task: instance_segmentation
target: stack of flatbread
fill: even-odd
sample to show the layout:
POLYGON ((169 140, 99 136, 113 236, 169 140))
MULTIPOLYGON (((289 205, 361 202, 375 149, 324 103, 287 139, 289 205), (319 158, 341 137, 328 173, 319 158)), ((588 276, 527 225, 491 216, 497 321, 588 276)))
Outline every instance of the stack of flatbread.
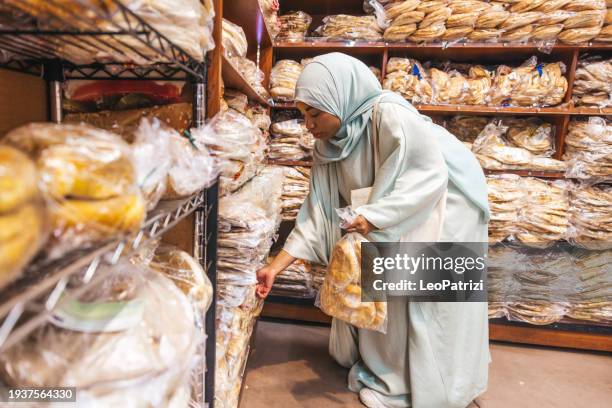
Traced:
POLYGON ((272 138, 269 147, 268 158, 275 160, 301 160, 311 156, 314 146, 315 139, 305 126, 303 120, 296 119, 285 121, 272 124, 271 129, 272 138))
POLYGON ((392 57, 388 62, 386 69, 386 76, 383 82, 383 88, 399 93, 407 100, 416 104, 428 104, 432 102, 433 92, 428 73, 418 61, 412 59, 392 57))
POLYGON ((524 196, 524 192, 520 186, 521 179, 519 175, 505 174, 503 175, 493 175, 487 176, 488 195, 489 205, 491 213, 491 219, 489 223, 489 242, 494 243, 503 241, 515 233, 518 216, 518 212, 524 196))
POLYGON ((610 208, 612 201, 612 187, 606 184, 597 186, 575 186, 570 191, 570 213, 569 217, 571 226, 568 232, 568 239, 576 245, 587 248, 596 249, 607 249, 612 248, 612 218, 610 214, 610 208))
POLYGON ((310 172, 309 168, 297 166, 299 167, 287 167, 283 184, 282 203, 282 216, 285 221, 295 220, 301 206, 309 192, 310 172))
POLYGON ((602 59, 601 57, 591 58, 582 59, 579 63, 575 73, 575 79, 572 98, 576 106, 590 106, 602 108, 612 106, 612 59, 602 59))
POLYGON ((567 174, 569 177, 599 182, 604 182, 612 180, 612 128, 605 119, 598 117, 590 117, 587 121, 577 120, 572 120, 569 125, 568 132, 566 139, 566 147, 564 155, 564 159, 568 161, 568 169, 567 174))
POLYGON ((271 293, 272 295, 296 297, 305 297, 312 298, 315 294, 312 283, 312 274, 310 269, 310 263, 306 261, 298 259, 286 269, 277 275, 271 293))
POLYGON ((295 61, 285 59, 277 62, 273 68, 270 77, 270 92, 273 98, 277 100, 293 100, 297 81, 302 71, 303 67, 301 64, 295 61))
POLYGON ((331 40, 338 39, 358 40, 377 41, 382 39, 383 35, 383 31, 378 24, 374 16, 360 16, 342 15, 332 15, 328 16, 323 19, 323 24, 315 30, 318 35, 331 40))

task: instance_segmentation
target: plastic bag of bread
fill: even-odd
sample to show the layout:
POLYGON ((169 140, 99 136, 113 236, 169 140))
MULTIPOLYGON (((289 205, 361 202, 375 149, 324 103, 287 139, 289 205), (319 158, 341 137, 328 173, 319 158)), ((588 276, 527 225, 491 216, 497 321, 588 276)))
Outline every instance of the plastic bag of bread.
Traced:
POLYGON ((293 11, 279 17, 281 28, 276 40, 291 41, 304 41, 313 18, 308 14, 302 11, 293 11))
POLYGON ((280 60, 275 65, 272 70, 270 77, 270 92, 273 98, 279 100, 293 100, 297 81, 304 67, 299 63, 292 60, 280 60))
POLYGON ((112 133, 83 124, 77 125, 65 124, 33 123, 13 130, 6 135, 4 142, 21 150, 36 160, 41 180, 40 187, 47 204, 52 232, 48 253, 51 258, 55 258, 75 248, 114 238, 118 235, 137 231, 144 220, 146 205, 138 186, 131 149, 120 137, 112 133))
POLYGON ((503 241, 513 235, 517 230, 518 212, 525 193, 520 186, 520 176, 512 174, 504 174, 500 175, 489 175, 486 177, 488 190, 488 199, 491 212, 491 219, 489 223, 489 242, 491 244, 503 241))
POLYGON ((237 57, 245 58, 248 50, 248 44, 245 33, 241 27, 223 18, 222 25, 222 42, 225 55, 230 58, 237 57))
POLYGON ((38 174, 35 163, 23 153, 13 147, 0 145, 0 289, 19 276, 23 269, 33 257, 44 243, 47 236, 46 213, 38 192, 38 174))
POLYGON ((77 405, 97 407, 125 405, 128 400, 130 406, 167 406, 176 389, 189 385, 189 375, 194 363, 197 348, 203 339, 196 327, 192 309, 185 295, 167 277, 121 260, 117 265, 107 268, 104 281, 90 288, 77 298, 63 296, 49 318, 49 323, 36 330, 23 341, 4 351, 0 357, 0 376, 3 382, 14 387, 78 387, 77 397, 77 405))
POLYGON ((247 110, 248 104, 248 99, 247 95, 239 91, 231 89, 225 89, 224 94, 224 98, 230 108, 234 109, 243 114, 245 114, 247 110))
POLYGON ((570 226, 567 233, 568 240, 574 245, 589 249, 612 249, 612 223, 609 216, 610 203, 612 199, 612 189, 609 185, 603 184, 598 186, 573 185, 570 189, 569 220, 570 226))
POLYGON ((448 121, 445 124, 446 129, 460 140, 467 142, 473 142, 478 136, 489 122, 489 118, 480 116, 467 116, 455 115, 448 121))
POLYGON ((568 44, 577 44, 589 41, 597 37, 600 33, 602 29, 599 25, 595 27, 588 27, 567 29, 558 34, 558 39, 562 42, 568 44))
POLYGON ((314 31, 322 37, 325 37, 331 40, 337 39, 360 40, 376 41, 382 39, 383 31, 377 22, 376 17, 372 16, 360 16, 342 15, 332 15, 328 16, 323 19, 323 24, 314 31))
POLYGON ((149 264, 151 269, 162 273, 173 281, 176 285, 188 298, 196 308, 196 316, 199 320, 204 318, 204 314, 208 309, 212 302, 213 292, 212 285, 201 264, 189 254, 175 247, 168 245, 160 245, 155 250, 153 258, 149 264))
POLYGON ((361 242, 367 241, 358 233, 349 233, 337 242, 332 253, 327 275, 317 298, 317 305, 325 313, 332 317, 337 318, 359 328, 373 330, 385 333, 387 320, 387 302, 361 302, 362 289, 360 284, 361 274, 361 242))
POLYGON ((501 121, 508 129, 506 136, 514 145, 525 149, 536 155, 540 156, 551 157, 555 151, 552 126, 548 123, 544 122, 537 118, 506 118, 501 121))
POLYGON ((572 98, 576 106, 594 106, 602 108, 612 105, 612 59, 606 59, 598 56, 594 56, 581 59, 576 70, 572 98))
MULTIPOLYGON (((122 12, 116 2, 67 2, 55 3, 32 0, 11 0, 7 3, 31 15, 38 20, 38 28, 53 30, 68 30, 72 29, 103 32, 130 31, 143 20, 176 45, 198 61, 203 61, 205 52, 214 48, 212 29, 214 10, 211 0, 202 1, 196 0, 153 0, 144 2, 132 0, 121 3, 137 16, 139 20, 130 14, 122 12)), ((102 36, 107 47, 92 46, 88 44, 76 46, 69 42, 56 46, 52 43, 48 44, 58 54, 74 63, 86 64, 96 61, 133 63, 145 65, 157 62, 169 62, 165 55, 158 52, 139 39, 123 35, 120 40, 111 36, 102 36)))

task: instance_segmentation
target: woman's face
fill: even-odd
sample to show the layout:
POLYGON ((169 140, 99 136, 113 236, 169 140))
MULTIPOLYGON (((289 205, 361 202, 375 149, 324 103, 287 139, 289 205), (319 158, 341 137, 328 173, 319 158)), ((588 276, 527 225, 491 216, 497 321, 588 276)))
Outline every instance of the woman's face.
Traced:
POLYGON ((326 141, 332 138, 337 133, 341 126, 341 122, 339 118, 333 115, 310 106, 302 102, 297 102, 297 106, 303 115, 307 129, 311 132, 316 139, 326 141))

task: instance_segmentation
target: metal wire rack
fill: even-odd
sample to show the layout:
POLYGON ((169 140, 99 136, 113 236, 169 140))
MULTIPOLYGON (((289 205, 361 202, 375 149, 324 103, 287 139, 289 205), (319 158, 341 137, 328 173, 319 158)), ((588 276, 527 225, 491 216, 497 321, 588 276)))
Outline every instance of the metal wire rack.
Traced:
POLYGON ((44 263, 34 263, 25 274, 25 278, 16 282, 4 291, 0 296, 3 300, 0 306, 0 352, 18 342, 43 323, 56 306, 65 291, 72 298, 76 297, 105 278, 100 265, 115 265, 122 256, 128 256, 153 239, 158 238, 182 219, 198 209, 208 214, 213 207, 205 207, 205 199, 206 189, 186 199, 163 202, 153 212, 144 225, 136 234, 123 237, 94 249, 77 251, 52 264, 44 263), (70 278, 81 273, 83 278, 76 280, 70 278), (66 288, 70 280, 70 289, 66 288))
POLYGON ((204 62, 196 59, 149 24, 120 0, 107 0, 103 2, 92 2, 85 0, 76 0, 69 3, 59 0, 48 0, 36 3, 19 0, 4 0, 0 6, 0 49, 4 51, 0 56, 0 66, 13 70, 38 75, 43 75, 43 62, 58 59, 64 61, 66 79, 113 79, 120 78, 181 80, 191 76, 204 81, 204 62))

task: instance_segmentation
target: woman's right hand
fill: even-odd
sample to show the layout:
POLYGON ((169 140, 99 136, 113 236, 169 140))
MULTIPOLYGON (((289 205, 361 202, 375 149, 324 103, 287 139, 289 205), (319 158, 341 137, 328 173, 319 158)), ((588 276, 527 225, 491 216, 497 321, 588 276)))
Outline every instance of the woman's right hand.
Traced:
POLYGON ((266 298, 270 292, 272 288, 276 275, 275 270, 268 264, 257 271, 257 282, 256 293, 259 298, 266 298))

